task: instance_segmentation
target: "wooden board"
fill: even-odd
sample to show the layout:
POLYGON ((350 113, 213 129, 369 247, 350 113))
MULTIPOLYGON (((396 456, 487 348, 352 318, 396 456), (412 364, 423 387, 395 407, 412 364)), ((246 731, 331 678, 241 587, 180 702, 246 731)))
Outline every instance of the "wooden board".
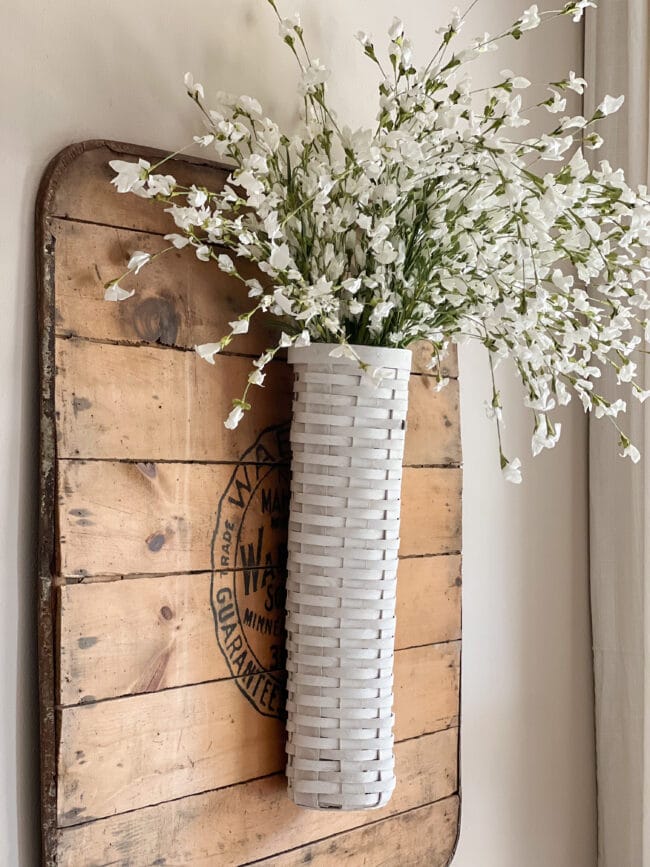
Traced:
MULTIPOLYGON (((461 629, 461 463, 456 357, 443 363, 450 387, 437 393, 426 344, 414 351, 404 471, 395 686, 397 789, 388 807, 369 813, 320 813, 297 809, 287 800, 283 769, 283 585, 288 503, 291 372, 282 358, 275 362, 252 412, 234 433, 221 424, 234 395, 240 394, 252 358, 274 340, 274 325, 254 329, 211 367, 195 357, 193 345, 218 337, 248 303, 238 284, 183 249, 160 259, 134 279, 135 297, 119 305, 103 302, 103 283, 121 272, 134 249, 160 250, 169 220, 157 204, 113 192, 109 159, 159 155, 138 146, 88 141, 65 150, 53 160, 42 182, 37 211, 42 393, 39 655, 41 688, 43 863, 76 867, 160 865, 370 865, 447 865, 453 855, 459 822, 458 736, 461 629)), ((173 171, 190 183, 223 184, 226 173, 217 164, 178 159, 173 171)))

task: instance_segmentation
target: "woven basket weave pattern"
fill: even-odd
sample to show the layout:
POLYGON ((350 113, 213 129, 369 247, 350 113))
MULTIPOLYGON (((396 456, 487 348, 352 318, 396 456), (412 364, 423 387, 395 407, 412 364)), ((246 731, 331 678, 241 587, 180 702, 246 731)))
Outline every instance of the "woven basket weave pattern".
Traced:
POLYGON ((353 359, 329 357, 332 347, 317 345, 289 352, 295 373, 293 416, 291 439, 293 449, 287 592, 288 714, 287 773, 290 797, 299 805, 319 809, 366 809, 380 807, 388 801, 395 785, 393 745, 393 677, 396 581, 399 534, 401 477, 410 366, 410 351, 356 348, 363 359, 382 367, 387 375, 377 388, 353 359))

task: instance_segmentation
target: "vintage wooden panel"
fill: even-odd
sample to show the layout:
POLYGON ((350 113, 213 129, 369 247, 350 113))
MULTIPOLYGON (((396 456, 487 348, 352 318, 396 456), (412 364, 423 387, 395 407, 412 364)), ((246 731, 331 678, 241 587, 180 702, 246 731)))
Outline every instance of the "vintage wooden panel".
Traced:
POLYGON ((375 824, 321 840, 313 844, 268 859, 258 860, 251 863, 268 867, 302 867, 305 863, 317 867, 339 867, 344 864, 350 867, 425 867, 443 867, 448 864, 453 854, 456 838, 459 806, 458 797, 454 796, 443 801, 400 814, 380 821, 375 824))
POLYGON ((232 399, 241 396, 251 369, 251 359, 233 356, 218 356, 213 367, 191 352, 180 352, 166 348, 117 346, 73 340, 56 340, 57 383, 56 398, 60 416, 60 458, 113 459, 143 461, 222 461, 237 462, 244 451, 267 428, 281 419, 289 419, 291 402, 291 373, 287 363, 270 364, 258 411, 247 413, 235 432, 227 430, 222 423, 232 407, 232 399))
MULTIPOLYGON (((458 788, 457 769, 458 729, 450 729, 397 744, 395 749, 398 774, 397 786, 391 802, 379 811, 364 813, 301 811, 286 798, 286 782, 283 775, 278 774, 227 788, 192 796, 85 824, 65 828, 60 834, 61 864, 65 867, 77 867, 79 852, 92 853, 87 866, 131 867, 135 864, 181 864, 193 867, 234 867, 304 846, 312 841, 365 825, 373 825, 380 819, 448 798, 458 788)), ((440 840, 439 829, 427 825, 426 834, 440 840)), ((447 838, 452 848, 455 834, 447 838)))
MULTIPOLYGON (((291 394, 290 370, 285 363, 272 364, 254 412, 247 413, 234 435, 219 423, 229 412, 232 398, 240 396, 252 366, 249 358, 218 355, 213 368, 193 353, 172 351, 166 348, 101 344, 74 339, 56 340, 57 385, 56 398, 61 417, 59 457, 147 460, 238 461, 245 443, 253 442, 279 415, 289 418, 291 394)), ((435 379, 430 376, 412 376, 409 391, 408 437, 405 443, 406 465, 448 465, 460 462, 458 384, 454 379, 442 392, 435 391, 435 379)))
MULTIPOLYGON (((168 251, 140 273, 129 278, 136 295, 121 304, 107 304, 103 299, 104 283, 125 271, 131 253, 138 248, 156 253, 170 247, 159 235, 67 220, 52 220, 51 227, 57 238, 56 300, 56 334, 61 337, 73 337, 133 344, 147 343, 193 350, 194 345, 218 339, 229 331, 228 323, 252 306, 246 289, 237 278, 227 276, 207 262, 199 268, 192 248, 168 251)), ((274 328, 264 327, 260 319, 260 326, 237 338, 231 347, 235 353, 258 354, 268 346, 274 328)), ((239 264, 243 276, 253 276, 253 268, 246 262, 239 264)))
MULTIPOLYGON (((221 425, 231 397, 239 392, 252 356, 267 345, 270 331, 253 331, 210 367, 194 357, 193 344, 217 337, 248 302, 240 286, 182 250, 162 258, 135 279, 136 296, 124 305, 103 302, 103 281, 119 274, 133 249, 159 250, 170 224, 158 205, 113 192, 107 160, 160 154, 131 146, 92 142, 66 149, 47 169, 39 198, 36 233, 41 299, 42 476, 39 562, 44 864, 50 865, 241 865, 253 863, 447 864, 458 832, 458 744, 460 649, 461 463, 456 354, 444 361, 443 372, 453 380, 439 393, 430 370, 431 349, 422 343, 414 353, 404 484, 396 675, 398 789, 389 807, 376 814, 313 813, 296 809, 286 798, 283 779, 283 592, 289 451, 290 373, 280 359, 245 423, 234 433, 221 425)), ((173 168, 189 182, 223 184, 225 170, 205 162, 182 160, 173 168)))
MULTIPOLYGON (((56 298, 56 334, 61 337, 76 337, 130 344, 150 343, 187 349, 222 336, 228 329, 228 323, 251 306, 245 289, 236 278, 227 276, 209 264, 197 262, 192 249, 171 250, 150 264, 140 274, 129 277, 135 296, 120 304, 106 304, 103 299, 104 283, 124 271, 131 254, 136 248, 158 253, 169 246, 159 234, 142 230, 132 231, 115 226, 53 218, 49 225, 56 238, 57 267, 54 275, 56 298)), ((276 328, 260 319, 247 335, 239 335, 231 347, 234 353, 256 354, 266 348, 276 328)), ((413 356, 413 372, 430 373, 431 351, 426 342, 416 345, 413 356)), ((444 376, 458 376, 457 357, 454 349, 443 364, 444 376)), ((246 261, 238 263, 244 277, 253 276, 252 267, 246 261)), ((145 208, 144 217, 153 217, 150 202, 145 208)), ((119 197, 109 191, 110 203, 119 197)))
MULTIPOLYGON (((278 518, 287 513, 288 465, 241 465, 163 462, 149 463, 61 460, 58 516, 61 536, 61 575, 68 576, 206 571, 211 568, 211 540, 218 522, 217 510, 220 498, 227 489, 230 502, 230 521, 250 545, 262 531, 262 554, 278 562, 285 525, 265 526, 267 510, 275 508, 278 518), (236 473, 234 486, 230 479, 236 473)), ((461 543, 460 470, 453 468, 408 467, 403 470, 401 556, 416 556, 459 552, 461 543)))
MULTIPOLYGON (((85 694, 101 699, 227 678, 230 674, 223 655, 214 653, 215 629, 210 603, 210 573, 150 577, 144 576, 120 582, 70 584, 60 587, 60 662, 61 670, 59 702, 63 705, 77 704, 85 694)), ((460 556, 450 555, 402 559, 399 567, 396 647, 401 648, 452 641, 460 638, 460 556)), ((260 657, 267 670, 273 668, 273 659, 260 657)))
MULTIPOLYGON (((171 791, 178 797, 241 782, 281 770, 284 765, 282 725, 277 715, 281 698, 281 687, 275 678, 253 673, 248 679, 246 696, 230 679, 100 702, 84 697, 85 703, 60 711, 61 742, 59 764, 62 784, 59 788, 58 824, 65 825, 135 809, 166 800, 171 791)), ((395 739, 414 738, 458 724, 459 644, 449 643, 397 651, 395 667, 395 739)))

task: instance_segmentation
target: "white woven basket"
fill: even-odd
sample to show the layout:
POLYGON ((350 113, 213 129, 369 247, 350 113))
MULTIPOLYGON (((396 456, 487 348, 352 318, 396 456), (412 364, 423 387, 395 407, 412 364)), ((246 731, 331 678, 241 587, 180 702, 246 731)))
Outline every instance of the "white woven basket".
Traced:
POLYGON ((319 344, 289 350, 289 362, 294 366, 295 378, 291 440, 293 453, 288 553, 287 612, 288 721, 287 768, 289 795, 296 804, 307 808, 357 810, 381 807, 388 802, 395 786, 393 743, 393 677, 396 581, 399 534, 401 476, 411 358, 411 350, 353 347, 365 364, 385 370, 386 378, 376 387, 353 359, 331 357, 332 345, 319 344))

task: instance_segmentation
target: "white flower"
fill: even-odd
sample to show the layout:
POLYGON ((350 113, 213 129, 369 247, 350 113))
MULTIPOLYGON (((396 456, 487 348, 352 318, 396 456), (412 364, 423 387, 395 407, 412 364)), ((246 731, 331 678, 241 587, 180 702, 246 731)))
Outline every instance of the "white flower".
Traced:
POLYGON ((358 292, 361 287, 361 278, 350 278, 343 281, 341 285, 348 292, 353 295, 358 292))
POLYGON ((211 251, 209 245, 201 245, 196 248, 196 257, 200 260, 206 262, 210 260, 211 256, 211 251))
POLYGON ((134 295, 134 290, 128 291, 122 288, 117 281, 114 281, 106 287, 103 300, 116 302, 126 300, 134 295))
POLYGON ((195 351, 199 356, 201 358, 211 364, 215 364, 214 356, 222 350, 222 344, 219 342, 208 343, 194 346, 195 351))
POLYGON ((618 111, 624 103, 625 98, 624 94, 615 98, 607 94, 599 106, 597 111, 603 116, 608 116, 618 111))
POLYGON ((225 254, 220 254, 217 258, 217 263, 220 270, 226 273, 230 274, 234 273, 236 269, 231 257, 225 254))
POLYGON ((273 245, 269 261, 270 264, 275 270, 282 271, 288 268, 291 262, 291 257, 289 248, 287 244, 285 243, 278 246, 273 245))
POLYGON ((279 32, 281 37, 284 38, 288 37, 293 38, 295 34, 295 31, 301 27, 301 21, 299 13, 294 13, 292 16, 281 19, 279 23, 279 32))
POLYGON ((224 426, 228 429, 233 430, 238 426, 244 415, 244 412, 241 406, 237 405, 233 409, 224 423, 224 426))
POLYGON ((511 69, 505 69, 500 72, 500 76, 507 81, 509 81, 514 89, 526 89, 532 84, 528 79, 522 76, 517 76, 511 69))
POLYGON ((596 3, 591 0, 576 0, 573 2, 569 3, 567 7, 572 13, 572 19, 575 23, 579 22, 582 18, 586 9, 590 7, 596 8, 596 3))
POLYGON ((517 458, 516 458, 504 464, 502 471, 504 480, 514 484, 519 484, 522 482, 521 461, 517 458))
POLYGON ((117 173, 116 177, 112 179, 111 183, 116 186, 118 192, 122 193, 133 192, 140 190, 144 187, 150 166, 148 161, 141 159, 137 163, 116 160, 109 161, 109 166, 117 173))
POLYGON ((193 136, 193 141, 197 144, 203 147, 208 146, 214 142, 215 138, 215 134, 207 134, 200 136, 193 136))
POLYGON ((437 380, 434 389, 435 392, 440 392, 449 385, 450 379, 447 377, 442 377, 437 380))
POLYGON ((354 361, 359 361, 359 357, 353 348, 348 343, 340 343, 330 351, 329 356, 333 358, 339 358, 344 357, 354 361))
POLYGON ((327 81, 330 75, 329 69, 320 63, 319 59, 314 59, 306 68, 303 73, 300 85, 300 92, 306 95, 314 93, 316 89, 327 81))
POLYGON ((390 371, 382 367, 371 367, 364 370, 361 378, 363 383, 375 388, 379 388, 383 382, 391 376, 390 371))
POLYGON ((266 376, 261 370, 257 369, 248 375, 248 381, 250 384, 262 387, 266 376))
POLYGON ((204 91, 203 87, 199 82, 195 83, 193 76, 190 72, 187 72, 184 77, 184 83, 189 95, 194 98, 198 96, 200 99, 204 99, 204 91))
POLYGON ((236 183, 240 186, 244 188, 249 195, 256 195, 264 192, 264 185, 260 179, 251 171, 241 171, 235 177, 236 183))
POLYGON ((639 462, 641 457, 639 450, 626 438, 622 438, 625 442, 621 441, 622 450, 620 453, 620 457, 629 457, 635 464, 639 462))
POLYGON ((544 106, 549 113, 558 113, 563 112, 566 108, 567 100, 559 94, 556 90, 552 90, 552 101, 544 106))
POLYGON ((372 37, 367 33, 363 31, 358 31, 355 35, 355 37, 365 49, 372 46, 372 37))
POLYGON ((205 190, 198 189, 193 186, 187 196, 188 202, 192 207, 199 208, 205 204, 207 200, 207 194, 205 190))
POLYGON ((249 331, 249 322, 248 318, 242 318, 228 323, 231 329, 231 333, 234 335, 245 334, 249 331))
POLYGON ((371 315, 371 321, 373 325, 379 325, 390 313, 394 307, 394 302, 390 301, 384 301, 376 304, 371 315))
POLYGON ((243 109, 247 113, 254 116, 258 116, 262 114, 262 108, 259 102, 252 97, 245 95, 239 96, 238 103, 239 107, 243 109))
POLYGON ((309 346, 311 342, 309 332, 304 330, 294 339, 294 346, 299 347, 309 346))
POLYGON ((175 178, 170 175, 151 174, 148 178, 148 182, 147 197, 153 197, 159 195, 165 197, 169 196, 175 186, 176 182, 175 178))
POLYGON ((566 86, 570 89, 581 95, 583 94, 587 84, 586 80, 577 76, 574 71, 570 71, 568 80, 566 86))
POLYGON ((540 418, 532 439, 532 450, 533 456, 537 456, 543 449, 550 449, 554 447, 559 440, 561 432, 561 424, 557 423, 551 428, 546 417, 543 414, 540 418))
POLYGON ((188 237, 173 233, 164 236, 165 240, 169 240, 176 249, 182 249, 190 243, 190 239, 188 237))
POLYGON ((619 383, 626 382, 632 382, 637 372, 637 364, 629 360, 626 364, 621 366, 617 372, 617 378, 619 383))
POLYGON ((541 19, 538 12, 538 6, 534 4, 524 11, 519 22, 519 29, 525 31, 537 28, 541 23, 541 19))
POLYGON ((259 281, 255 277, 250 279, 246 280, 246 284, 249 288, 248 297, 252 298, 261 296, 263 293, 263 288, 259 281))
POLYGON ((280 348, 287 348, 291 346, 293 342, 292 338, 283 331, 280 338, 279 343, 280 348))
POLYGON ((135 251, 130 258, 127 266, 129 271, 131 271, 136 274, 151 260, 151 254, 141 251, 135 251))
POLYGON ((389 37, 393 42, 403 37, 404 31, 404 26, 403 21, 396 17, 395 17, 388 31, 389 37))

